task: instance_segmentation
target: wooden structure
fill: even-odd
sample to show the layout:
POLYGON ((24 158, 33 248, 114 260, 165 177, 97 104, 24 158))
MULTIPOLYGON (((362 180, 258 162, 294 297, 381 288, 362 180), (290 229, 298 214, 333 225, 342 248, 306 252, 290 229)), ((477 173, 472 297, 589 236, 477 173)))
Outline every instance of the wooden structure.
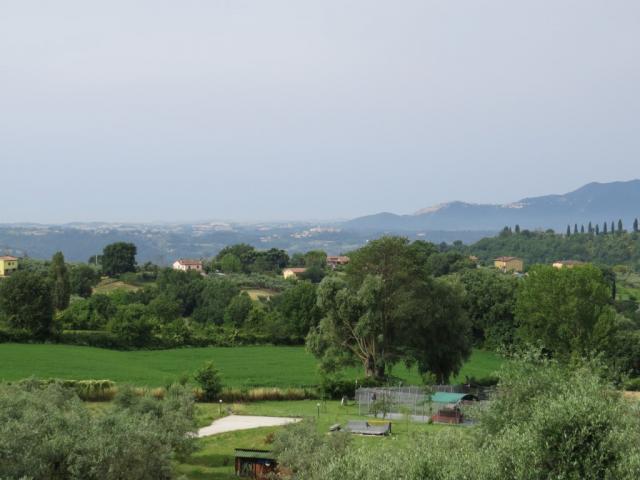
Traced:
POLYGON ((436 392, 431 397, 431 402, 435 407, 436 411, 431 418, 434 423, 459 424, 464 422, 464 416, 460 408, 462 405, 477 401, 477 399, 474 395, 462 393, 436 392))
POLYGON ((235 474, 239 477, 252 478, 260 480, 265 480, 272 477, 270 476, 277 472, 277 463, 272 453, 268 450, 242 449, 235 449, 235 474))

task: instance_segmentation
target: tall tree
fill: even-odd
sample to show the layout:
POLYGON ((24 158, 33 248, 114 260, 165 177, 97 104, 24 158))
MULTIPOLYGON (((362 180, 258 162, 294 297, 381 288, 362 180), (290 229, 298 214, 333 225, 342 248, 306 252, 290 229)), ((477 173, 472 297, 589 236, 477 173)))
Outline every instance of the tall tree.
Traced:
POLYGON ((611 223, 611 231, 610 229, 611 234, 614 234, 615 232, 615 225, 613 220, 611 223))
POLYGON ((50 267, 49 275, 51 282, 51 286, 52 300, 54 309, 60 311, 66 309, 69 305, 71 290, 69 274, 65 261, 64 256, 62 252, 58 252, 53 255, 50 267))
POLYGON ((520 233, 520 228, 519 224, 516 224, 515 227, 515 233, 518 234, 520 233))
POLYGON ((607 351, 611 339, 615 330, 616 315, 611 306, 612 292, 600 269, 591 265, 580 266, 569 269, 557 269, 547 265, 539 265, 531 268, 528 276, 518 294, 516 304, 516 319, 519 325, 519 335, 526 341, 536 344, 540 342, 557 356, 567 357, 573 353, 580 355, 589 355, 594 352, 607 351))
POLYGON ((635 218, 633 224, 633 230, 634 232, 638 232, 639 231, 639 227, 638 218, 635 218))
POLYGON ((71 293, 82 297, 87 298, 91 296, 93 288, 99 281, 99 275, 95 268, 85 264, 81 264, 72 267, 69 272, 69 278, 71 293))
POLYGON ((591 220, 588 225, 588 233, 593 233, 593 228, 591 220))
POLYGON ((11 328, 21 330, 27 330, 37 337, 42 338, 46 337, 51 333, 53 318, 53 305, 50 281, 37 273, 25 271, 19 271, 0 282, 0 310, 4 313, 11 328))
POLYGON ((469 326, 462 307, 461 293, 445 282, 433 280, 421 264, 406 239, 397 237, 382 237, 353 253, 344 278, 325 277, 318 290, 318 304, 326 314, 317 328, 312 329, 307 339, 308 348, 319 358, 324 369, 333 370, 344 364, 361 362, 367 376, 383 378, 389 367, 400 361, 417 363, 420 371, 430 371, 443 380, 458 370, 470 351, 468 335, 469 326))
POLYGON ((570 237, 571 235, 571 229, 570 225, 567 225, 566 234, 567 237, 570 237))
POLYGON ((618 233, 623 233, 623 224, 622 219, 619 219, 618 222, 618 233))
POLYGON ((598 235, 600 234, 599 226, 600 225, 596 224, 595 229, 595 234, 598 235))
POLYGON ((578 234, 578 227, 577 223, 575 224, 574 225, 574 232, 572 233, 577 234, 578 234))
POLYGON ((608 232, 608 226, 607 222, 604 222, 603 225, 603 234, 605 234, 605 236, 608 232))
POLYGON ((580 233, 583 234, 585 233, 585 228, 583 223, 581 226, 580 233))
POLYGON ((136 259, 137 249, 134 243, 118 242, 106 246, 103 251, 102 260, 102 267, 103 273, 109 276, 114 276, 129 272, 134 272, 136 267, 136 259))

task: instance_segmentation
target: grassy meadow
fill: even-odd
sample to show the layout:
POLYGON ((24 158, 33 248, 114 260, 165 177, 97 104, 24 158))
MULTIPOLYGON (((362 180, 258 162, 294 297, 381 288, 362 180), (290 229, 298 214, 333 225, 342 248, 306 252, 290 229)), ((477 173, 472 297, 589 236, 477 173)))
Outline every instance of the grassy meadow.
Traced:
MULTIPOLYGON (((222 374, 225 387, 311 387, 317 385, 320 379, 315 358, 300 346, 262 346, 185 348, 166 350, 119 351, 88 347, 51 344, 0 344, 0 381, 13 381, 31 377, 70 379, 107 379, 120 383, 128 383, 141 386, 158 387, 174 382, 183 375, 192 375, 205 361, 213 361, 222 374)), ((468 376, 485 377, 498 369, 501 363, 501 358, 491 352, 475 351, 454 381, 461 382, 468 376)), ((421 384, 420 377, 415 369, 408 370, 402 365, 397 365, 393 371, 394 375, 402 379, 404 383, 421 384)), ((345 379, 362 377, 361 369, 351 368, 344 372, 345 379)))

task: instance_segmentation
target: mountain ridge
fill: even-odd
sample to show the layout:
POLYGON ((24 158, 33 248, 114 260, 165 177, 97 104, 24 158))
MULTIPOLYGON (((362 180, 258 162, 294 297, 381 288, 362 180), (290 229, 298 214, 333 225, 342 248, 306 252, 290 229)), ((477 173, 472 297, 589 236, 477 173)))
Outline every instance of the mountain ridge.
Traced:
POLYGON ((527 197, 513 202, 502 204, 484 204, 454 201, 439 204, 417 210, 415 213, 402 215, 386 212, 355 218, 342 224, 344 229, 375 232, 398 231, 396 232, 442 230, 456 231, 461 230, 499 230, 505 226, 519 224, 522 228, 537 229, 563 229, 568 225, 609 222, 622 219, 627 225, 640 215, 640 178, 627 181, 603 182, 591 182, 573 191, 563 194, 553 194, 536 197, 527 197))

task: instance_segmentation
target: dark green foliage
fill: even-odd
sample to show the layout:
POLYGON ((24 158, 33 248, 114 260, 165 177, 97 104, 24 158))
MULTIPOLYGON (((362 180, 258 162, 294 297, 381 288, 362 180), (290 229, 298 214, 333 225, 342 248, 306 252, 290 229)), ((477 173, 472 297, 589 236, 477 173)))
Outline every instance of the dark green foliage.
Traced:
POLYGON ((233 326, 237 328, 241 328, 247 319, 252 307, 252 300, 246 292, 242 292, 232 299, 227 306, 224 312, 224 322, 229 325, 233 326))
POLYGON ((123 305, 118 307, 114 317, 109 322, 107 327, 109 331, 116 335, 124 343, 138 347, 142 347, 150 342, 154 328, 154 324, 150 318, 144 305, 134 304, 123 305))
POLYGON ((312 265, 306 269, 306 271, 301 274, 300 279, 307 280, 315 284, 319 283, 325 277, 326 273, 325 268, 317 265, 312 265))
POLYGON ((172 322, 180 317, 182 305, 179 300, 167 293, 161 293, 154 298, 148 303, 147 310, 149 314, 155 318, 161 323, 168 323, 172 322))
POLYGON ((27 271, 18 271, 6 279, 0 280, 0 309, 6 318, 7 323, 10 328, 29 331, 34 337, 42 339, 50 335, 53 327, 53 305, 50 281, 40 274, 27 271))
POLYGON ((63 310, 68 307, 70 298, 71 290, 68 270, 62 252, 57 252, 52 258, 49 274, 51 285, 51 293, 53 306, 55 310, 63 310))
POLYGON ((221 325, 224 321, 224 312, 234 297, 240 293, 239 288, 233 283, 224 278, 219 278, 207 279, 202 290, 199 303, 193 314, 193 319, 202 324, 212 324, 221 325))
POLYGON ((497 271, 484 269, 466 270, 460 277, 461 282, 465 289, 464 306, 471 320, 473 340, 476 345, 482 345, 492 348, 511 345, 514 339, 516 326, 514 318, 515 303, 518 280, 512 276, 504 275, 497 271))
POLYGON ((611 305, 611 291, 600 269, 590 265, 586 265, 569 269, 557 269, 550 266, 540 265, 532 268, 527 279, 522 284, 517 298, 516 309, 516 318, 519 324, 518 334, 524 341, 541 345, 560 357, 567 357, 572 354, 585 355, 609 350, 612 337, 617 328, 616 315, 611 305))
POLYGON ((88 299, 84 299, 72 302, 70 306, 61 314, 60 319, 65 329, 78 330, 100 330, 104 328, 108 322, 115 314, 117 309, 108 296, 97 294, 88 299))
MULTIPOLYGON (((640 268, 640 237, 631 233, 622 232, 616 235, 599 235, 579 234, 568 237, 544 232, 532 232, 524 229, 520 235, 491 237, 483 239, 469 247, 467 251, 487 263, 492 262, 494 258, 505 255, 523 258, 526 265, 541 263, 549 264, 558 260, 577 260, 612 266, 622 264, 640 268)), ((596 225, 596 234, 600 232, 596 225)))
POLYGON ((105 275, 114 276, 129 272, 134 272, 136 268, 136 260, 135 260, 137 249, 135 245, 131 243, 122 242, 118 242, 106 246, 103 251, 101 262, 102 271, 105 275))
POLYGON ((194 451, 194 438, 189 433, 195 431, 192 395, 188 392, 174 387, 168 391, 164 400, 157 400, 144 396, 131 399, 125 407, 121 401, 101 415, 91 415, 73 391, 55 383, 44 386, 37 382, 27 383, 21 386, 0 386, 0 478, 22 478, 88 480, 119 480, 131 478, 142 480, 168 480, 174 478, 172 463, 176 457, 180 458, 194 451))
POLYGON ((93 287, 97 285, 100 279, 98 272, 91 266, 84 264, 71 266, 69 273, 69 279, 71 294, 77 295, 84 298, 90 297, 92 293, 93 287))
POLYGON ((366 376, 384 378, 389 367, 400 361, 417 364, 421 372, 429 371, 444 380, 457 371, 470 351, 468 340, 468 323, 462 307, 461 291, 444 282, 434 281, 423 266, 417 262, 416 248, 410 248, 408 240, 397 237, 384 237, 371 243, 352 254, 344 281, 336 277, 327 277, 318 288, 318 304, 326 314, 316 329, 312 329, 307 339, 307 346, 320 360, 324 371, 331 372, 346 364, 361 363, 366 376))
POLYGON ((218 371, 212 362, 208 362, 194 374, 194 379, 201 389, 203 393, 203 399, 206 401, 213 401, 218 399, 223 387, 222 380, 218 371))
POLYGON ((316 287, 308 282, 297 282, 294 286, 273 299, 273 308, 277 310, 282 316, 283 321, 286 325, 287 335, 304 338, 311 328, 317 325, 322 315, 321 311, 317 304, 316 287))
POLYGON ((231 253, 227 253, 220 259, 219 263, 219 267, 222 272, 227 273, 239 273, 243 271, 243 266, 239 258, 235 255, 231 253))
POLYGON ((192 271, 187 272, 170 269, 164 269, 159 272, 157 279, 158 290, 170 297, 178 301, 180 305, 180 314, 186 317, 191 316, 194 310, 200 302, 201 295, 205 284, 203 277, 198 272, 192 271))

